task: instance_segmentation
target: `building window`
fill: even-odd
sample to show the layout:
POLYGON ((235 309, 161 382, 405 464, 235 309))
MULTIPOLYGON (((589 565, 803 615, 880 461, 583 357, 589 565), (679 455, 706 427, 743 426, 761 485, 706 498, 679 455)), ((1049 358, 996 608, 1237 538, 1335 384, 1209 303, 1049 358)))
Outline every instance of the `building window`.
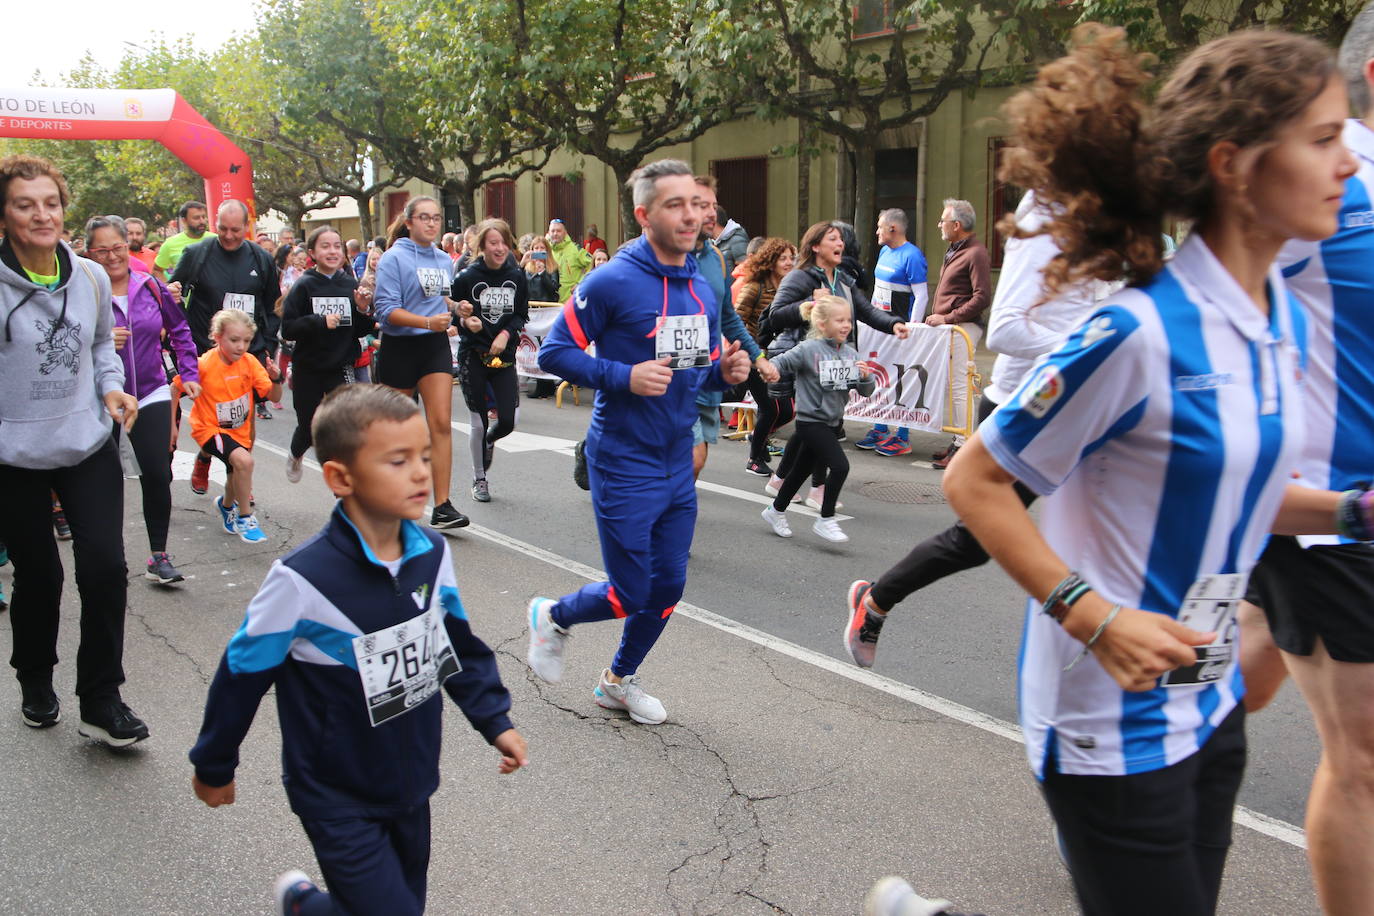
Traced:
POLYGON ((569 237, 579 242, 583 240, 584 217, 583 202, 583 183, 579 180, 571 180, 563 176, 547 176, 546 180, 547 194, 547 214, 550 220, 557 218, 562 221, 569 237))
POLYGON ((406 190, 387 193, 386 200, 387 226, 388 228, 402 213, 406 204, 410 197, 410 193, 406 190))
POLYGON ((894 0, 857 0, 853 8, 853 33, 855 37, 862 37, 890 33, 893 27, 894 0))
POLYGON ((717 194, 718 203, 724 208, 729 218, 739 223, 750 237, 767 235, 767 207, 768 197, 766 156, 723 160, 712 160, 709 171, 716 177, 718 185, 717 194))
POLYGON ((515 233, 515 182, 511 180, 489 182, 485 187, 486 201, 485 214, 487 218, 497 218, 505 220, 515 233))
POLYGON ((1004 238, 997 228, 998 222, 1007 214, 1014 213, 1025 190, 1013 184, 1003 182, 997 177, 1001 162, 1001 153, 1008 145, 1004 138, 990 138, 988 142, 988 194, 984 220, 985 232, 985 244, 988 249, 992 268, 1000 269, 1003 263, 1004 251, 1004 238))

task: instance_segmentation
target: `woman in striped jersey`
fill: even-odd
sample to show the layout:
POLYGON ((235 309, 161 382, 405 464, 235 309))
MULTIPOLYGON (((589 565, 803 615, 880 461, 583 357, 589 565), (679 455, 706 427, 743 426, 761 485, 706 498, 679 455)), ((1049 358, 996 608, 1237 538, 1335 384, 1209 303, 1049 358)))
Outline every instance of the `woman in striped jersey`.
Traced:
POLYGON ((1149 78, 1119 30, 1088 26, 1069 56, 1044 68, 1034 86, 1008 103, 1016 138, 1003 177, 1035 191, 1057 216, 1046 228, 1063 252, 1045 270, 1047 297, 1076 281, 1128 279, 1131 286, 1107 300, 1009 398, 955 460, 944 483, 950 502, 982 545, 1030 595, 1019 675, 1021 718, 1031 763, 1062 836, 1080 904, 1089 914, 1212 914, 1216 904, 1246 752, 1234 613, 1269 532, 1334 532, 1339 514, 1359 534, 1374 531, 1364 506, 1338 493, 1288 486, 1301 445, 1304 318, 1271 262, 1288 238, 1321 239, 1334 233, 1344 184, 1355 164, 1339 141, 1348 98, 1328 50, 1314 40, 1273 32, 1242 32, 1211 42, 1184 58, 1151 106, 1140 92, 1149 78), (1168 217, 1192 221, 1194 232, 1166 267, 1160 237, 1168 217), (1012 488, 1017 480, 1046 497, 1038 528, 1012 488))

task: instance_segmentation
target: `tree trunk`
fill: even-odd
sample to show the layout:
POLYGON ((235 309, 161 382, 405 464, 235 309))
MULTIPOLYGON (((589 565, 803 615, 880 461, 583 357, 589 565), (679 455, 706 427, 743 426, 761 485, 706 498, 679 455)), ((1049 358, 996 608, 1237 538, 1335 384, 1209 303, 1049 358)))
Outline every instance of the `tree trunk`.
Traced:
POLYGON ((476 215, 475 196, 476 188, 465 181, 460 182, 455 180, 444 186, 444 196, 451 196, 457 199, 459 210, 459 221, 463 228, 475 225, 478 220, 476 215))
POLYGON ((351 195, 357 207, 360 224, 360 242, 365 250, 366 243, 374 237, 372 213, 371 208, 371 196, 365 193, 351 195))
POLYGON ((627 186, 630 176, 636 169, 638 165, 628 164, 611 164, 616 176, 616 184, 621 216, 621 245, 641 235, 641 229, 635 217, 635 206, 632 192, 627 186))
POLYGON ((861 239, 869 239, 870 243, 862 245, 865 251, 864 264, 871 271, 876 263, 877 255, 876 245, 872 243, 872 232, 876 224, 876 148, 873 141, 874 133, 865 130, 861 144, 853 147, 855 162, 855 203, 853 219, 856 235, 861 239))

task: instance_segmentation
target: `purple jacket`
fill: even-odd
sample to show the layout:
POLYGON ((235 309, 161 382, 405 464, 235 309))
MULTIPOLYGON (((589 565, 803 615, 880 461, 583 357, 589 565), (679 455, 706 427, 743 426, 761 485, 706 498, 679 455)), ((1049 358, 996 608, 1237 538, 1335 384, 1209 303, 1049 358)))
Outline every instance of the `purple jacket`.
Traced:
POLYGON ((176 356, 178 369, 184 381, 199 381, 197 352, 184 314, 165 285, 151 276, 134 268, 131 264, 128 286, 128 314, 124 314, 116 303, 113 308, 116 327, 131 327, 131 338, 119 352, 125 368, 125 391, 140 400, 167 383, 162 356, 161 332, 166 329, 169 347, 176 356))

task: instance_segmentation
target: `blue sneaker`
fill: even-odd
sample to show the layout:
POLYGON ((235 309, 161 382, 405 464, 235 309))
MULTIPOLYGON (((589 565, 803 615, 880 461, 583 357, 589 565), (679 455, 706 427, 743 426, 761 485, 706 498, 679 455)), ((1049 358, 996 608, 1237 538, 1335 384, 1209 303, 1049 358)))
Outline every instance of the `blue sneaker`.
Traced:
POLYGON ((887 434, 879 432, 876 428, 869 431, 862 439, 855 443, 856 448, 864 450, 873 450, 886 438, 887 434))
POLYGON ((222 525, 225 532, 231 535, 238 535, 237 520, 237 511, 236 506, 230 506, 226 508, 223 502, 223 496, 215 498, 214 503, 220 514, 222 519, 222 525))
POLYGON ((237 517, 236 522, 236 532, 240 539, 248 543, 258 543, 266 540, 267 536, 261 529, 255 516, 250 515, 245 517, 237 517))
POLYGON ((301 904, 309 897, 322 892, 305 874, 297 869, 283 873, 276 880, 274 886, 275 913, 279 916, 293 916, 300 912, 301 904))
POLYGON ((898 437, 894 435, 886 439, 877 446, 875 450, 877 454, 884 456, 893 457, 902 456, 911 454, 912 450, 909 444, 898 437))

